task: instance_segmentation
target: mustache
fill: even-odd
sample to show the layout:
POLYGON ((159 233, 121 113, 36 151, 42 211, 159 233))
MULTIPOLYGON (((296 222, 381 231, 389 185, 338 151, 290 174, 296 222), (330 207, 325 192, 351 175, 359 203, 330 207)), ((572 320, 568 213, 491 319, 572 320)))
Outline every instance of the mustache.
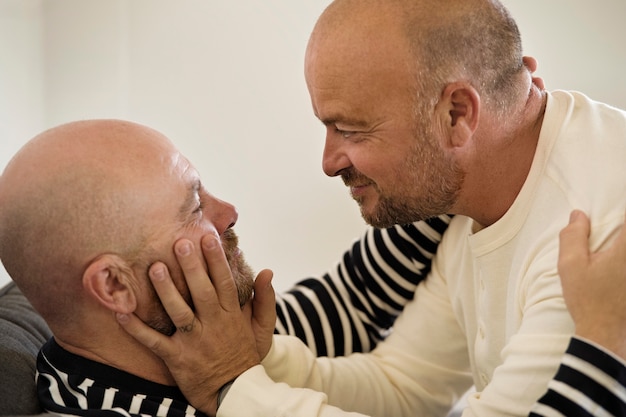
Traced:
POLYGON ((369 185, 375 183, 372 180, 353 167, 343 169, 340 173, 342 180, 347 187, 369 185))
POLYGON ((227 256, 227 259, 230 259, 230 257, 234 252, 238 250, 239 239, 233 228, 230 228, 224 231, 220 237, 220 240, 224 251, 227 256))

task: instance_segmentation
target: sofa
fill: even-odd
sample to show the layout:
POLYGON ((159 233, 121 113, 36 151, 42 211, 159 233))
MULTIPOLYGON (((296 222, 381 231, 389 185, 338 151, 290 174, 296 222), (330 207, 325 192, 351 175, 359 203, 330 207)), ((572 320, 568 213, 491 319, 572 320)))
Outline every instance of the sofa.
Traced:
POLYGON ((14 283, 11 282, 0 289, 0 416, 36 415, 44 413, 36 398, 35 384, 36 356, 44 342, 51 337, 51 331, 45 322, 32 307, 14 283))

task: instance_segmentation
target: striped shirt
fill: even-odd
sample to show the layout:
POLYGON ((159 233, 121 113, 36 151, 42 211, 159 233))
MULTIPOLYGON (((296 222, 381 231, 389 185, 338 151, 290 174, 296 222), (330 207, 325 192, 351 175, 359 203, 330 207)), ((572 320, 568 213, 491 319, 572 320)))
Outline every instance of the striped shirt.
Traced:
POLYGON ((539 401, 533 409, 530 417, 577 417, 600 416, 626 416, 626 367, 624 362, 592 344, 577 338, 572 338, 568 349, 554 378, 548 385, 548 391, 539 401))
MULTIPOLYGON (((367 352, 373 349, 388 333, 395 319, 412 297, 417 284, 426 277, 437 246, 450 220, 447 215, 427 221, 381 230, 370 228, 345 254, 335 269, 320 277, 310 278, 299 283, 287 292, 277 296, 277 333, 295 335, 305 342, 319 356, 340 356, 356 352, 367 352)), ((626 366, 625 362, 582 340, 573 337, 556 377, 550 382, 549 389, 533 410, 530 416, 561 417, 612 416, 626 417, 626 366)))
POLYGON ((450 216, 441 216, 427 221, 384 229, 368 228, 362 238, 354 243, 332 270, 322 276, 305 279, 288 291, 277 296, 277 320, 276 333, 294 335, 300 338, 319 356, 341 356, 356 352, 367 352, 372 350, 386 335, 407 302, 412 299, 417 285, 429 272, 432 258, 450 220, 450 216))
POLYGON ((178 388, 151 382, 115 368, 73 354, 65 350, 52 338, 42 348, 38 356, 36 377, 38 397, 43 408, 52 413, 77 416, 153 416, 168 417, 205 416, 189 404, 178 388))
MULTIPOLYGON (((429 271, 431 259, 450 218, 442 216, 427 222, 419 222, 411 225, 383 230, 371 229, 344 254, 336 269, 320 277, 305 279, 277 299, 277 332, 294 334, 304 339, 318 354, 336 356, 349 354, 353 351, 369 351, 383 338, 405 305, 412 297, 417 285, 429 271)), ((42 349, 38 357, 37 374, 38 395, 45 410, 60 414, 82 416, 189 416, 202 414, 189 405, 178 389, 150 382, 114 368, 76 356, 66 351, 52 339, 42 349)))
MULTIPOLYGON (((447 215, 430 220, 382 230, 371 228, 346 252, 333 270, 319 277, 307 278, 277 297, 277 318, 276 333, 296 335, 320 356, 342 356, 350 353, 371 351, 387 334, 406 303, 412 299, 416 287, 429 271, 432 258, 450 219, 447 215)), ((178 389, 153 383, 116 369, 72 354, 62 349, 52 339, 41 350, 37 365, 38 394, 44 409, 55 413, 82 416, 203 416, 188 403, 178 389)), ((557 374, 544 395, 531 413, 531 417, 626 416, 626 366, 624 362, 582 340, 573 338, 557 374)))

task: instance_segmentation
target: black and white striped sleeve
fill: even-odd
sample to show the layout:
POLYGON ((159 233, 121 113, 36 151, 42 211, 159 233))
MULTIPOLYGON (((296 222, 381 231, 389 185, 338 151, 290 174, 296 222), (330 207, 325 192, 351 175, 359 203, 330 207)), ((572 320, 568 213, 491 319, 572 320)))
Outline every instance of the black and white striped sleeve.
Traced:
POLYGON ((367 352, 373 349, 379 341, 385 338, 394 322, 408 301, 412 299, 417 285, 429 272, 432 258, 451 217, 443 215, 426 221, 383 229, 371 228, 344 253, 343 257, 330 272, 318 277, 310 277, 299 282, 291 289, 277 296, 277 318, 276 333, 294 335, 300 338, 319 356, 341 356, 356 352, 367 352))
POLYGON ((626 366, 625 362, 588 342, 574 337, 572 339, 555 377, 550 381, 547 392, 538 402, 529 417, 589 417, 593 416, 620 417, 626 416, 626 366))
POLYGON ((132 417, 155 416, 180 417, 207 417, 190 405, 178 387, 160 384, 126 372, 120 369, 70 353, 57 344, 56 339, 52 338, 40 350, 37 360, 36 385, 39 402, 43 409, 55 415, 85 417, 132 417))

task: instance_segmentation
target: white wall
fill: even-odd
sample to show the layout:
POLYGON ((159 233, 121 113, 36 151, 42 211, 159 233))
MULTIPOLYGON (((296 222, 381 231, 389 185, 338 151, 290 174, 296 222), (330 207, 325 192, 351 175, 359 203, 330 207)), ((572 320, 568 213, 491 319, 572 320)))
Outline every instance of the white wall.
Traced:
POLYGON ((503 0, 519 24, 523 39, 526 54, 536 57, 539 62, 538 74, 544 78, 548 89, 566 89, 582 91, 593 98, 626 109, 626 47, 623 42, 626 37, 626 0, 503 0))
MULTIPOLYGON (((240 218, 237 228, 242 246, 254 268, 271 267, 276 273, 275 285, 281 290, 297 279, 326 270, 364 229, 356 207, 339 179, 327 179, 321 171, 322 125, 313 117, 303 78, 303 55, 310 29, 329 0, 206 1, 202 0, 0 0, 0 169, 25 141, 41 129, 74 119, 97 117, 121 117, 147 124, 169 135, 200 171, 210 192, 239 206, 240 218)), ((579 89, 598 99, 626 108, 626 54, 620 40, 626 39, 626 3, 622 0, 507 0, 507 4, 520 23, 527 53, 539 58, 539 72, 549 88, 579 89)), ((0 284, 9 280, 0 273, 0 284)))
MULTIPOLYGON (((42 130, 44 126, 43 95, 42 15, 41 0, 0 0, 0 171, 27 139, 42 130)), ((0 287, 10 280, 0 264, 0 287)))
POLYGON ((37 133, 43 126, 43 103, 42 99, 43 75, 41 0, 0 0, 0 168, 4 166, 9 159, 22 145, 24 138, 37 133))

